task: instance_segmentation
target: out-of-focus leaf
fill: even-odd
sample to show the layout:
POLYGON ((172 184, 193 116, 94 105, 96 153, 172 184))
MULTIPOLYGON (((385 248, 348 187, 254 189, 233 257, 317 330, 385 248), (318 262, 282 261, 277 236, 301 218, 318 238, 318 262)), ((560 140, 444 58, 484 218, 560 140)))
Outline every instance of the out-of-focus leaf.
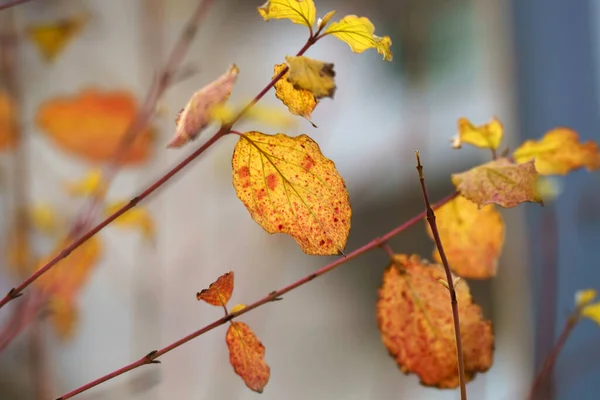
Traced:
POLYGON ((493 118, 490 122, 479 126, 474 126, 467 118, 460 118, 458 122, 458 134, 452 140, 452 148, 461 148, 463 143, 467 143, 480 148, 484 148, 497 149, 502 141, 503 133, 503 127, 501 123, 497 118, 493 118))
POLYGON ((88 171, 82 179, 75 181, 69 181, 65 182, 64 187, 68 194, 74 197, 85 197, 95 195, 101 196, 106 193, 108 187, 103 177, 102 171, 98 168, 93 168, 88 171))
POLYGON ((13 148, 16 143, 17 137, 17 125, 15 105, 11 98, 7 93, 0 91, 0 151, 3 150, 13 148))
MULTIPOLYGON (((146 208, 138 205, 117 218, 112 224, 117 227, 139 229, 145 239, 151 242, 154 242, 155 232, 155 228, 154 221, 146 208)), ((105 215, 107 216, 113 214, 128 203, 128 201, 117 201, 108 204, 105 210, 105 215)))

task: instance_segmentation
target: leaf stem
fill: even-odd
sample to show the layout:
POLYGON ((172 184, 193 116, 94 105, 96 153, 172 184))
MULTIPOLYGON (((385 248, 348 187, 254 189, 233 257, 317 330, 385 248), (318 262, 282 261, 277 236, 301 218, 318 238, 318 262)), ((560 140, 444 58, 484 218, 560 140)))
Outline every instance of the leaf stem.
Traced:
POLYGON ((447 259, 440 237, 436 221, 434 210, 430 203, 426 187, 423 172, 423 167, 420 160, 419 152, 416 150, 417 167, 424 200, 426 208, 426 217, 431 229, 433 237, 445 270, 448 287, 450 294, 454 325, 456 343, 461 400, 467 400, 466 385, 464 367, 464 361, 461 337, 457 298, 451 271, 447 259))
POLYGON ((537 390, 538 390, 541 385, 548 377, 551 374, 557 358, 564 346, 573 329, 577 324, 579 320, 579 309, 569 316, 558 339, 551 352, 544 361, 541 369, 536 376, 533 383, 529 394, 527 398, 529 400, 533 400, 537 390))
MULTIPOLYGON (((419 222, 428 214, 424 211, 395 228, 382 236, 376 238, 345 256, 338 259, 316 271, 279 290, 270 292, 268 295, 238 311, 229 314, 182 338, 159 350, 152 352, 138 360, 78 388, 64 395, 56 400, 64 400, 86 391, 91 388, 141 366, 152 363, 156 363, 156 359, 161 356, 199 336, 222 325, 267 303, 280 300, 281 296, 333 270, 337 267, 371 250, 381 247, 393 237, 419 222)), ((455 192, 430 207, 436 209, 447 203, 456 197, 459 194, 455 192)))
MULTIPOLYGON (((199 148, 190 155, 176 165, 170 170, 122 207, 91 228, 36 271, 18 286, 10 290, 0 301, 0 308, 21 295, 23 290, 30 285, 73 251, 116 219, 131 209, 159 188, 190 163, 203 153, 221 138, 231 130, 232 126, 238 120, 268 92, 283 75, 287 70, 287 66, 284 70, 272 79, 259 94, 242 109, 232 120, 229 124, 223 126, 209 139, 199 148)), ((300 55, 307 51, 316 41, 311 37, 297 54, 300 55)))

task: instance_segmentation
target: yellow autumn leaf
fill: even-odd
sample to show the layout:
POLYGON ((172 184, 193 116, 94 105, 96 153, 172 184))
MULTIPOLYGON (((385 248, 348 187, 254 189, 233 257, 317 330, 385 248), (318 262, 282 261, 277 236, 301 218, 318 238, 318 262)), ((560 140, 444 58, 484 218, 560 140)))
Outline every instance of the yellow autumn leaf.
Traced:
POLYGON ((503 135, 503 127, 501 123, 497 118, 493 118, 490 122, 479 126, 474 126, 467 118, 460 118, 458 122, 458 133, 452 140, 452 147, 457 149, 462 147, 462 143, 467 143, 480 148, 484 148, 497 149, 501 142, 503 135))
MULTIPOLYGON (((251 121, 256 123, 260 123, 279 128, 293 128, 297 126, 297 120, 291 116, 289 112, 285 112, 281 108, 258 104, 245 111, 238 123, 251 121)), ((211 112, 212 118, 219 121, 223 124, 226 124, 234 118, 245 106, 249 102, 245 102, 243 106, 235 108, 228 104, 219 105, 214 107, 211 112)))
MULTIPOLYGON (((154 222, 150 214, 146 208, 138 206, 136 206, 120 216, 112 224, 118 227, 139 229, 145 239, 154 242, 155 229, 154 222)), ((129 201, 119 201, 108 204, 105 210, 105 215, 111 215, 127 204, 129 201)))
POLYGON ((553 201, 561 194, 563 190, 563 186, 561 182, 552 176, 539 176, 537 184, 537 190, 541 197, 544 203, 553 201))
POLYGON ((101 196, 105 194, 108 188, 107 184, 104 180, 102 171, 97 168, 93 168, 86 173, 82 179, 75 181, 69 181, 65 182, 64 187, 68 194, 74 197, 84 197, 96 195, 101 196))
POLYGON ((7 93, 0 91, 0 150, 11 148, 16 144, 17 136, 16 108, 12 99, 7 93))
POLYGON ((321 255, 339 254, 345 247, 350 228, 351 210, 348 194, 344 181, 337 171, 334 163, 322 154, 317 143, 305 135, 292 138, 284 134, 266 135, 259 132, 248 132, 241 136, 235 148, 232 161, 232 170, 233 184, 237 195, 249 211, 252 218, 269 233, 285 233, 293 237, 305 253, 321 255))
POLYGON ((246 305, 244 304, 236 304, 230 311, 230 313, 235 313, 242 310, 242 309, 246 308, 246 305))
POLYGON ((325 27, 336 12, 335 10, 328 12, 323 18, 319 18, 317 22, 318 26, 319 31, 320 30, 325 27))
POLYGON ((304 25, 311 29, 315 22, 316 14, 316 8, 313 0, 269 0, 257 9, 258 11, 265 21, 272 19, 288 19, 294 23, 304 25))
POLYGON ((523 202, 533 202, 542 203, 541 197, 537 191, 537 184, 538 174, 532 161, 522 164, 513 164, 507 159, 501 158, 473 168, 465 172, 452 175, 452 181, 457 189, 463 196, 481 206, 494 203, 506 208, 514 207, 523 202))
POLYGON ((374 35, 375 27, 367 17, 359 17, 355 15, 348 15, 341 20, 330 24, 323 34, 324 35, 330 34, 347 43, 355 53, 361 53, 370 48, 375 48, 379 54, 381 54, 386 61, 392 61, 393 56, 390 48, 392 44, 390 37, 388 36, 381 37, 374 35))
POLYGON ((329 97, 333 98, 336 90, 336 85, 334 80, 335 74, 333 68, 335 64, 328 63, 302 56, 286 56, 286 61, 289 67, 289 72, 286 79, 292 84, 295 89, 303 90, 307 90, 313 94, 316 99, 320 99, 324 97, 329 97))
MULTIPOLYGON (((290 113, 303 117, 310 122, 312 112, 319 103, 313 94, 307 90, 299 89, 294 88, 287 78, 290 74, 289 70, 274 85, 276 92, 276 97, 282 101, 287 106, 290 113)), ((273 77, 277 76, 288 65, 284 64, 277 64, 274 68, 274 73, 273 77)))
POLYGON ((32 225, 39 231, 45 234, 55 235, 61 233, 64 229, 63 221, 60 221, 56 214, 55 210, 47 203, 38 203, 32 206, 29 214, 32 225))
POLYGON ((596 290, 592 289, 588 289, 584 290, 581 290, 575 293, 575 303, 577 307, 581 307, 585 306, 589 304, 594 300, 597 295, 597 294, 596 290))
POLYGON ((78 35, 88 21, 89 15, 78 15, 76 16, 62 19, 55 21, 30 26, 26 29, 26 33, 29 39, 35 46, 46 61, 51 62, 61 53, 72 39, 78 35))
POLYGON ((78 310, 74 299, 70 298, 54 297, 50 299, 48 308, 49 310, 49 319, 59 339, 65 341, 71 338, 75 332, 78 319, 78 310))
POLYGON ((178 148, 197 138, 201 133, 212 121, 212 109, 223 104, 229 97, 239 74, 239 69, 234 63, 224 74, 200 90, 194 93, 184 108, 181 110, 176 119, 176 131, 167 145, 168 148, 178 148))
MULTIPOLYGON (((498 262, 503 247, 505 231, 503 220, 500 214, 492 204, 479 208, 476 204, 462 196, 458 196, 438 209, 436 215, 440 237, 450 266, 454 273, 464 278, 473 279, 486 279, 495 276, 498 262)), ((433 258, 438 263, 442 263, 438 250, 434 247, 433 258)), ((426 224, 427 232, 430 238, 433 238, 430 226, 426 224)))
POLYGON ((597 144, 591 141, 584 143, 580 143, 578 134, 574 131, 566 128, 556 128, 546 133, 544 137, 539 141, 529 140, 523 143, 520 147, 516 149, 513 155, 516 163, 524 163, 534 159, 536 168, 540 175, 565 175, 574 170, 584 167, 590 171, 600 169, 600 151, 597 144))
POLYGON ((596 302, 598 303, 591 304, 584 307, 581 311, 581 316, 588 318, 600 325, 600 302, 596 302))

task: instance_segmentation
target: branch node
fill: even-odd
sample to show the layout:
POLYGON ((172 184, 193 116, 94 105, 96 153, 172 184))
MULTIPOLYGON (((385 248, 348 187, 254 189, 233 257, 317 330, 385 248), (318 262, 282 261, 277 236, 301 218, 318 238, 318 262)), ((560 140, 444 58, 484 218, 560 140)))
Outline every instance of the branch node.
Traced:
POLYGON ((150 352, 144 357, 147 359, 148 363, 152 363, 156 364, 161 362, 159 360, 155 360, 156 356, 156 354, 159 352, 156 350, 154 350, 150 352))
POLYGON ((15 299, 23 295, 23 293, 22 292, 18 292, 16 288, 11 288, 7 295, 7 296, 11 298, 11 299, 15 299))

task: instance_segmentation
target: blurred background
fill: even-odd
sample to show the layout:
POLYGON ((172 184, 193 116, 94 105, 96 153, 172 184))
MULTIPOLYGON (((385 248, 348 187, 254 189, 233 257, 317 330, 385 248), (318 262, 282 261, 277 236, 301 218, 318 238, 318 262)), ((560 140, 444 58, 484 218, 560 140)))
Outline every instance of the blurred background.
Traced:
MULTIPOLYGON (((335 64, 337 90, 334 100, 324 99, 311 116, 318 129, 300 117, 287 134, 306 133, 318 142, 325 156, 333 160, 347 184, 354 213, 347 252, 398 226, 423 209, 413 150, 420 150, 431 196, 436 201, 454 190, 448 176, 490 159, 487 153, 472 148, 450 149, 460 116, 480 125, 496 115, 505 125, 505 145, 513 149, 525 139, 538 138, 555 126, 567 126, 578 131, 583 140, 600 140, 599 98, 600 2, 591 0, 317 0, 318 17, 335 8, 339 17, 352 13, 370 18, 379 36, 390 35, 395 61, 386 64, 374 50, 354 55, 345 43, 327 37, 306 54, 335 64)), ((97 259, 83 284, 67 293, 68 304, 51 304, 65 320, 43 314, 21 320, 14 316, 39 300, 36 285, 0 312, 0 399, 51 399, 162 347, 222 316, 220 310, 197 302, 195 294, 227 270, 235 271, 234 303, 251 303, 327 264, 335 258, 304 255, 291 237, 267 234, 253 222, 231 185, 231 153, 237 138, 228 136, 144 203, 156 227, 153 241, 133 229, 106 228, 97 238, 97 259)), ((0 290, 4 293, 27 277, 38 259, 54 253, 57 234, 67 230, 87 208, 69 184, 110 161, 110 152, 136 113, 199 0, 33 0, 0 12, 0 153, 0 236, 3 246, 0 290), (46 230, 45 235, 31 234, 32 218, 46 230)), ((568 176, 557 199, 544 207, 529 204, 503 211, 508 233, 496 279, 470 282, 473 297, 494 325, 497 342, 492 369, 468 384, 469 398, 491 400, 524 399, 544 358, 548 355, 572 307, 576 290, 600 287, 600 175, 581 171, 568 176)), ((415 376, 403 376, 381 342, 375 316, 375 303, 387 257, 383 251, 374 251, 242 317, 263 341, 272 375, 262 399, 459 399, 458 391, 423 388, 415 376)), ((232 62, 241 70, 230 101, 239 103, 253 97, 271 80, 273 65, 296 53, 306 41, 306 28, 286 21, 264 22, 256 10, 262 1, 218 0, 209 7, 181 68, 192 72, 171 85, 152 112, 151 125, 120 167, 107 195, 108 201, 128 200, 193 151, 210 132, 183 149, 166 149, 177 114, 193 93, 223 73, 232 62)), ((255 397, 231 369, 222 326, 160 358, 163 364, 140 368, 80 395, 81 399, 250 399, 255 397)), ((544 399, 597 399, 600 388, 600 330, 586 320, 577 327, 558 360, 553 378, 543 389, 544 399)), ((401 234, 389 243, 396 252, 415 253, 429 259, 433 248, 422 223, 401 234)), ((283 131, 271 124, 241 123, 238 130, 283 131)), ((260 103, 286 110, 270 91, 260 103)))

